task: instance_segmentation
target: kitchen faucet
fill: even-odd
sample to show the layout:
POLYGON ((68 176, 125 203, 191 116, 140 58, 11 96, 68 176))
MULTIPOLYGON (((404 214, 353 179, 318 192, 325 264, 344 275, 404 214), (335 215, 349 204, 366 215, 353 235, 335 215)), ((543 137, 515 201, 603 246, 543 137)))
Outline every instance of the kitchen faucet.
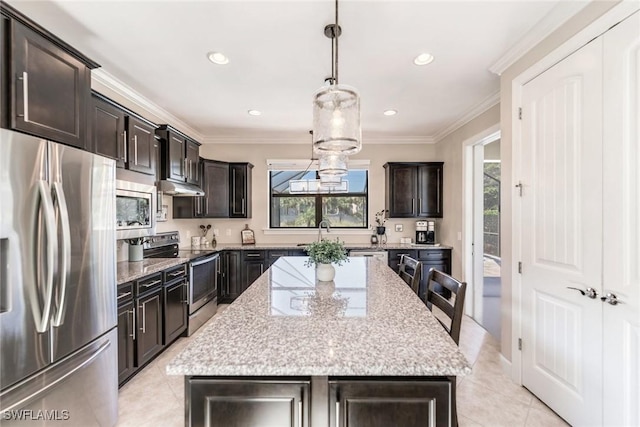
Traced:
POLYGON ((319 224, 318 227, 318 242, 322 241, 321 240, 321 232, 323 224, 326 228, 328 234, 330 231, 330 225, 329 221, 323 219, 319 224))

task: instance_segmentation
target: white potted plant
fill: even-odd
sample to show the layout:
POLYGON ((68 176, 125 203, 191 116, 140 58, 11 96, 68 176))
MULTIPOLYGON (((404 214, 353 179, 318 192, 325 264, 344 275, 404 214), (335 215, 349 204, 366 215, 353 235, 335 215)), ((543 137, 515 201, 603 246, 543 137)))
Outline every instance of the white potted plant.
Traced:
POLYGON ((333 264, 341 265, 343 261, 348 261, 347 253, 342 242, 338 240, 329 240, 323 239, 319 242, 312 242, 305 249, 309 256, 309 258, 304 265, 309 266, 316 265, 316 276, 319 281, 330 281, 334 279, 335 275, 335 269, 333 264))

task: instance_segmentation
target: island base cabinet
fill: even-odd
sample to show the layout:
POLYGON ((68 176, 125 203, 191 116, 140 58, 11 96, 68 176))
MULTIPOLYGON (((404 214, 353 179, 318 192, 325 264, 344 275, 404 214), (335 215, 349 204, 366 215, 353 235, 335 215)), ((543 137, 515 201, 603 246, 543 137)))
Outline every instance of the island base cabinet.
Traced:
POLYGON ((455 414, 450 413, 450 400, 455 402, 452 382, 445 378, 441 380, 415 381, 342 380, 336 381, 330 381, 329 390, 330 397, 329 406, 329 427, 358 427, 362 426, 373 427, 401 426, 406 427, 433 427, 450 426, 454 425, 455 414))
POLYGON ((190 403, 186 415, 186 425, 192 427, 206 426, 211 427, 250 426, 273 427, 308 427, 310 386, 309 381, 283 380, 215 379, 192 377, 186 379, 186 400, 190 403))

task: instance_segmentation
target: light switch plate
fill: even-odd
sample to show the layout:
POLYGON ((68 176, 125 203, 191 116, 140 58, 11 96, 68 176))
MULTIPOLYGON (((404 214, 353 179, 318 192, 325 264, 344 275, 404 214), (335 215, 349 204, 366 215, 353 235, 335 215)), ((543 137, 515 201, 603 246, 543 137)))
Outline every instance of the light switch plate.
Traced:
POLYGON ((395 231, 398 232, 402 232, 403 230, 403 224, 395 224, 395 231))

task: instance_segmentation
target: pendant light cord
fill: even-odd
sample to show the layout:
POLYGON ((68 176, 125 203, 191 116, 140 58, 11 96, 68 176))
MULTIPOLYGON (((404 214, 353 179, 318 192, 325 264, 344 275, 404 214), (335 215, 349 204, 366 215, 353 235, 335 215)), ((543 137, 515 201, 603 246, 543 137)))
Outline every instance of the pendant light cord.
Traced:
POLYGON ((338 82, 338 78, 339 74, 338 69, 338 56, 339 52, 338 43, 339 34, 340 30, 339 31, 338 16, 338 0, 335 0, 335 25, 334 29, 335 51, 335 78, 334 82, 337 86, 338 82))

